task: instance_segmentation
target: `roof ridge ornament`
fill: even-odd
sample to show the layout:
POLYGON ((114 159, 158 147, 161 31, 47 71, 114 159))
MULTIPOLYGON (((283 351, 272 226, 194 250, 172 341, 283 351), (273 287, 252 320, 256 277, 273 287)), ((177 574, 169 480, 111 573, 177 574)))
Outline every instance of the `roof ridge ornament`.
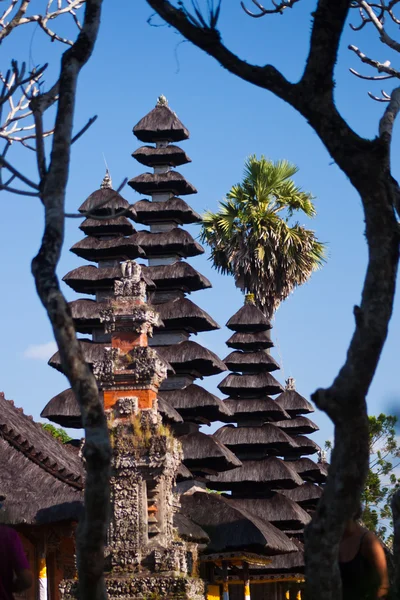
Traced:
POLYGON ((255 295, 252 293, 248 293, 246 294, 245 295, 245 304, 250 304, 255 305, 255 295))
POLYGON ((286 383, 285 389, 288 391, 296 391, 295 380, 294 378, 290 376, 286 381, 285 379, 285 385, 286 383))
POLYGON ((168 106, 168 101, 166 97, 162 94, 157 98, 157 102, 156 106, 168 106))
POLYGON ((106 168, 106 173, 104 177, 100 186, 101 189, 113 189, 111 176, 108 168, 106 168))

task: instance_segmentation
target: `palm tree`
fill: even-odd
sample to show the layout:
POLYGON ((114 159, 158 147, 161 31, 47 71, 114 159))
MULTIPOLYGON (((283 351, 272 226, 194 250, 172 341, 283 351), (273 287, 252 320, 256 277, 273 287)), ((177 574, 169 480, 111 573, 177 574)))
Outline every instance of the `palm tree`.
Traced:
POLYGON ((290 226, 289 222, 296 213, 304 213, 308 218, 316 215, 312 194, 302 191, 291 179, 299 168, 285 160, 271 162, 263 156, 259 160, 253 155, 246 160, 243 181, 232 187, 216 213, 206 212, 202 221, 201 239, 211 247, 211 259, 216 269, 224 274, 232 274, 238 287, 245 293, 254 294, 255 304, 271 317, 279 305, 297 286, 306 282, 314 271, 323 265, 325 258, 325 246, 315 238, 315 233, 296 222, 290 226))

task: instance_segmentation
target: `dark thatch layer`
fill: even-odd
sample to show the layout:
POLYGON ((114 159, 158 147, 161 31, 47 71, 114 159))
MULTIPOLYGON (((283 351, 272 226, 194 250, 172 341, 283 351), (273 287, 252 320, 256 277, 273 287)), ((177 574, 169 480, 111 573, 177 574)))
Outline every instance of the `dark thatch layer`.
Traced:
POLYGON ((219 329, 219 325, 203 310, 187 298, 178 298, 174 300, 156 305, 156 309, 163 323, 164 327, 170 330, 183 330, 195 333, 205 331, 210 331, 219 329))
POLYGON ((182 481, 192 480, 194 477, 187 467, 182 463, 181 463, 178 469, 177 476, 177 483, 181 482, 182 481))
POLYGON ((229 410, 225 403, 214 395, 198 385, 193 384, 179 390, 163 391, 159 392, 163 398, 169 402, 185 419, 189 420, 196 417, 203 417, 209 421, 213 421, 232 418, 229 410))
POLYGON ((285 390, 276 400, 277 403, 292 416, 298 416, 296 415, 306 414, 314 412, 314 408, 312 404, 302 396, 295 390, 285 390))
POLYGON ((217 430, 214 435, 219 441, 234 451, 240 457, 247 454, 251 454, 253 458, 265 458, 271 454, 283 456, 292 449, 294 445, 293 440, 279 428, 270 423, 266 423, 261 426, 252 426, 236 427, 232 425, 227 425, 217 430), (254 452, 258 456, 253 456, 254 452))
POLYGON ((169 265, 161 266, 155 266, 147 267, 144 272, 156 285, 158 289, 176 289, 188 292, 196 291, 212 287, 210 281, 196 270, 189 264, 183 261, 177 261, 169 265))
POLYGON ((81 415, 81 411, 73 390, 70 388, 52 398, 43 409, 40 416, 56 423, 63 427, 74 428, 82 428, 81 415))
POLYGON ((323 492, 322 488, 318 485, 308 482, 294 489, 288 489, 281 492, 287 497, 297 503, 304 508, 315 508, 323 492))
POLYGON ((100 188, 91 194, 78 209, 80 213, 93 212, 99 215, 111 215, 113 210, 116 211, 129 209, 129 203, 116 191, 110 188, 100 188))
POLYGON ((186 516, 180 513, 175 513, 173 519, 173 525, 177 530, 179 537, 188 542, 196 543, 201 544, 208 544, 210 541, 208 534, 198 525, 193 522, 186 516))
MULTIPOLYGON (((304 554, 303 550, 293 553, 272 557, 272 560, 270 564, 262 567, 252 566, 250 569, 250 574, 258 577, 256 578, 261 578, 263 574, 264 576, 287 574, 303 574, 305 569, 304 554)), ((291 541, 295 543, 296 539, 291 541)))
POLYGON ((162 398, 158 396, 158 411, 161 415, 164 421, 171 424, 178 423, 182 423, 183 420, 179 413, 166 401, 162 398))
POLYGON ((132 205, 136 213, 136 221, 147 225, 152 223, 172 221, 182 224, 186 224, 197 223, 201 221, 201 216, 197 213, 183 200, 177 197, 173 197, 164 202, 158 201, 141 200, 132 205))
POLYGON ((198 492, 191 495, 182 495, 181 500, 181 511, 205 530, 211 539, 206 552, 214 552, 244 549, 270 555, 293 552, 297 551, 296 546, 283 533, 263 519, 257 517, 243 509, 236 508, 231 505, 223 498, 216 494, 198 492))
POLYGON ((144 250, 139 246, 134 238, 136 234, 131 235, 133 236, 125 237, 121 236, 108 239, 101 239, 91 236, 86 237, 72 246, 70 249, 73 253, 87 260, 95 262, 107 259, 134 259, 145 256, 144 250))
POLYGON ((292 419, 288 421, 287 420, 280 422, 274 423, 279 427, 285 430, 286 433, 295 435, 302 434, 312 433, 319 430, 319 427, 309 419, 305 417, 299 416, 292 419))
POLYGON ((83 221, 79 228, 87 235, 112 235, 117 234, 121 236, 134 234, 135 230, 130 220, 123 216, 116 218, 102 219, 88 218, 83 221))
POLYGON ((196 188, 185 179, 185 177, 176 171, 169 171, 164 173, 144 173, 129 180, 128 185, 134 189, 137 192, 144 195, 151 195, 154 193, 170 192, 177 196, 193 194, 197 193, 196 188))
MULTIPOLYGON (((270 457, 263 460, 245 461, 241 467, 228 472, 209 476, 210 487, 217 490, 244 493, 248 495, 253 491, 264 491, 270 489, 292 489, 303 484, 301 477, 290 467, 288 463, 276 457, 270 457)), ((296 501, 296 499, 289 496, 292 500, 296 501)))
POLYGON ((267 396, 254 399, 238 399, 228 398, 224 400, 224 403, 229 409, 234 416, 234 418, 220 418, 224 422, 235 422, 240 423, 244 421, 253 420, 257 420, 261 424, 266 421, 276 421, 290 418, 289 414, 284 411, 276 403, 276 402, 267 396))
POLYGON ((304 435, 299 435, 297 436, 291 436, 293 440, 294 440, 296 444, 296 448, 293 452, 293 456, 299 457, 305 454, 313 454, 318 452, 322 449, 315 442, 304 435))
POLYGON ((229 329, 238 332, 255 332, 268 330, 272 328, 271 323, 261 310, 251 303, 245 303, 228 321, 226 325, 229 329))
POLYGON ((146 231, 140 231, 129 238, 133 244, 142 248, 147 258, 175 254, 183 258, 197 256, 204 253, 203 247, 197 242, 193 238, 187 231, 176 227, 169 231, 158 233, 153 233, 146 231))
POLYGON ((299 459, 295 461, 290 461, 290 466, 306 481, 318 483, 325 483, 328 473, 327 467, 322 463, 316 463, 310 459, 305 457, 299 459))
POLYGON ((136 159, 140 163, 146 166, 153 167, 162 165, 168 165, 174 167, 186 164, 191 162, 191 160, 181 148, 175 145, 169 145, 165 147, 156 148, 152 146, 143 146, 139 148, 132 153, 132 157, 136 159))
POLYGON ((180 437, 179 440, 182 444, 184 457, 183 462, 187 468, 196 473, 203 472, 220 472, 238 468, 242 463, 232 452, 216 439, 210 436, 200 432, 195 432, 180 437))
POLYGON ((249 375, 229 374, 218 386, 218 387, 222 393, 236 397, 249 397, 261 394, 268 394, 272 395, 280 393, 283 389, 280 383, 269 373, 264 372, 254 375, 249 375))
POLYGON ((153 346, 161 358, 170 363, 177 374, 190 373, 196 372, 202 376, 206 376, 218 374, 226 370, 225 366, 219 358, 214 353, 195 342, 190 341, 186 341, 178 344, 174 344, 170 346, 153 346))
POLYGON ((258 350, 253 352, 249 352, 235 351, 230 353, 223 361, 229 370, 237 372, 253 372, 267 371, 271 372, 280 369, 279 363, 265 350, 258 350))
POLYGON ((134 126, 133 131, 134 135, 142 142, 172 141, 176 142, 185 140, 189 138, 189 132, 176 115, 167 105, 158 105, 144 117, 134 126))
POLYGON ((228 339, 226 343, 228 347, 233 348, 239 350, 245 350, 249 351, 256 350, 267 349, 273 347, 274 345, 270 337, 269 331, 261 331, 263 332, 251 333, 239 332, 234 334, 228 339))
POLYGON ((247 498, 239 499, 233 498, 227 499, 233 506, 244 509, 260 518, 264 519, 270 522, 281 530, 290 529, 296 530, 301 529, 311 521, 309 514, 296 503, 283 495, 276 493, 270 498, 247 498))
POLYGON ((94 300, 86 299, 81 299, 68 303, 74 322, 76 330, 80 333, 92 333, 93 328, 104 327, 100 322, 100 310, 106 307, 106 303, 98 302, 94 300))
POLYGON ((30 417, 26 416, 21 409, 17 409, 12 402, 4 399, 4 395, 0 393, 0 455, 1 493, 5 496, 3 516, 10 523, 37 523, 78 518, 81 504, 84 472, 82 462, 77 454, 59 442, 30 417))
MULTIPOLYGON (((91 366, 96 362, 103 360, 104 349, 107 347, 109 348, 111 344, 109 343, 97 343, 90 340, 85 339, 81 339, 80 342, 81 348, 86 362, 91 366)), ((63 373, 63 369, 61 365, 61 360, 58 350, 50 359, 48 363, 50 366, 63 373)))
MULTIPOLYGON (((121 266, 99 268, 93 265, 84 265, 73 270, 66 274, 63 281, 78 293, 95 294, 97 290, 112 289, 114 285, 114 281, 122 277, 121 266)), ((142 275, 149 290, 156 288, 154 282, 148 277, 146 268, 142 265, 142 275)))

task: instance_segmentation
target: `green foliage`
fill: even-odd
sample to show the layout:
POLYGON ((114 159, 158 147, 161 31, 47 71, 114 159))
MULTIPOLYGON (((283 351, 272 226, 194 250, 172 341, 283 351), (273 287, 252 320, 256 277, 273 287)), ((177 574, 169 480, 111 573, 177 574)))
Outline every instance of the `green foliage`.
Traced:
POLYGON ((60 428, 48 423, 44 424, 41 424, 43 428, 44 429, 50 433, 53 437, 57 439, 62 443, 66 443, 72 440, 72 438, 68 435, 66 431, 61 428, 60 428))
MULTIPOLYGON (((396 475, 395 470, 400 464, 400 447, 396 438, 395 428, 397 421, 397 417, 381 413, 378 417, 374 416, 369 416, 370 440, 370 461, 369 470, 362 498, 363 507, 362 520, 366 526, 390 545, 393 537, 393 527, 390 502, 394 493, 400 485, 400 479, 396 475)), ((331 443, 327 441, 326 447, 331 450, 331 443)))
POLYGON ((206 212, 202 221, 201 240, 211 247, 211 259, 216 269, 224 274, 232 274, 238 287, 244 292, 254 294, 256 305, 269 316, 295 288, 309 279, 313 271, 322 266, 325 256, 325 246, 316 239, 314 232, 297 223, 289 224, 293 216, 299 213, 312 219, 316 213, 312 195, 301 190, 292 179, 298 168, 284 159, 273 163, 263 156, 259 159, 254 154, 246 160, 243 181, 232 187, 216 213, 206 212))

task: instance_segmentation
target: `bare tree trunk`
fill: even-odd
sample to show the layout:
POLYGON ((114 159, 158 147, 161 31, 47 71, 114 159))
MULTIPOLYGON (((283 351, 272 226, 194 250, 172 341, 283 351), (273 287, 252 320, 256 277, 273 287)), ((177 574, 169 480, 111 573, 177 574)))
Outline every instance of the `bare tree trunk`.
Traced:
MULTIPOLYGON (((86 478, 84 515, 78 529, 77 554, 79 585, 79 596, 81 600, 104 600, 106 596, 104 584, 104 550, 109 514, 109 481, 111 454, 106 421, 96 382, 92 373, 85 361, 76 337, 73 321, 66 301, 60 290, 56 272, 64 237, 64 221, 65 192, 68 176, 77 81, 80 70, 90 57, 97 37, 102 0, 87 0, 83 28, 73 46, 65 52, 62 58, 56 121, 52 146, 51 160, 48 170, 43 167, 44 174, 40 183, 40 196, 44 206, 45 218, 45 227, 40 250, 32 262, 32 269, 38 293, 50 319, 60 353, 63 368, 80 405, 86 441, 84 451, 87 474, 86 478)), ((40 116, 47 107, 47 98, 43 96, 31 101, 35 116, 40 116)))

